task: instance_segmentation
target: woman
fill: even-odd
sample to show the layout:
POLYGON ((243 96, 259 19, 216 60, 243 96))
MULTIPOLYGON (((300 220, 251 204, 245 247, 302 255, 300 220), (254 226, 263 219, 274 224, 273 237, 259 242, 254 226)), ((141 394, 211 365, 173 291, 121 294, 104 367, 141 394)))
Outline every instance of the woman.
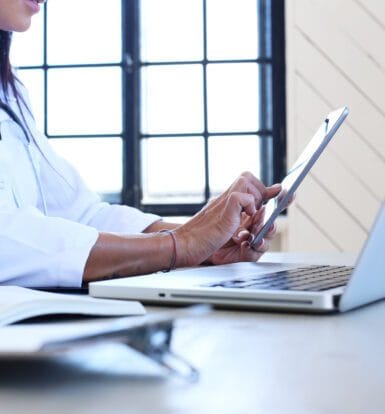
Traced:
POLYGON ((29 28, 32 16, 39 11, 40 4, 45 0, 0 0, 0 171, 0 261, 2 265, 0 283, 28 286, 79 286, 83 283, 107 277, 140 274, 203 263, 221 264, 239 261, 255 261, 266 251, 275 230, 271 229, 266 238, 254 251, 248 243, 260 227, 263 215, 262 202, 278 194, 281 186, 266 187, 250 173, 244 173, 220 196, 211 202, 183 226, 164 222, 157 216, 143 213, 131 207, 111 205, 101 202, 96 195, 88 189, 74 169, 54 152, 45 137, 37 131, 23 85, 15 78, 9 63, 9 52, 12 31, 24 31, 29 28))

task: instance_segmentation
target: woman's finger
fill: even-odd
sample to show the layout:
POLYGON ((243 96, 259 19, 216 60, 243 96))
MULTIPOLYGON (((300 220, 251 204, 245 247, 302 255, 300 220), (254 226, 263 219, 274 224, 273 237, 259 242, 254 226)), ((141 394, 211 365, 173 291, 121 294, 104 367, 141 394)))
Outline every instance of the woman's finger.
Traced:
POLYGON ((269 247, 270 247, 270 243, 268 239, 264 238, 263 238, 260 243, 259 243, 255 246, 252 247, 255 252, 258 253, 263 254, 268 251, 269 247))
POLYGON ((233 240, 236 244, 240 245, 241 244, 245 241, 250 241, 250 239, 251 235, 249 231, 245 229, 239 229, 239 231, 233 236, 233 240))
POLYGON ((267 187, 257 178, 250 172, 246 171, 241 174, 225 192, 223 196, 228 196, 232 191, 243 192, 248 193, 254 196, 257 209, 260 207, 263 201, 266 201, 275 196, 281 191, 281 184, 274 184, 273 186, 267 187))
POLYGON ((259 208, 263 201, 265 190, 266 192, 265 186, 250 173, 244 173, 240 175, 230 188, 230 192, 233 191, 237 191, 246 193, 250 194, 254 197, 255 203, 257 209, 259 208))
MULTIPOLYGON (((234 214, 237 209, 241 209, 238 213, 239 214, 243 211, 250 216, 255 215, 256 209, 253 197, 249 194, 244 193, 240 192, 233 192, 228 195, 227 206, 228 210, 234 214)), ((238 218, 239 221, 239 215, 238 218)))
POLYGON ((264 206, 259 210, 258 210, 256 214, 253 217, 253 222, 249 229, 252 234, 258 234, 259 232, 262 228, 264 224, 263 224, 265 212, 265 208, 264 206))
POLYGON ((245 171, 239 176, 241 177, 248 183, 255 188, 261 193, 263 194, 266 190, 266 188, 264 184, 250 172, 249 171, 245 171))
POLYGON ((294 193, 294 195, 293 193, 289 199, 289 201, 287 207, 289 207, 294 201, 296 197, 296 193, 294 193))
POLYGON ((268 250, 270 246, 269 242, 264 240, 261 245, 260 243, 258 249, 252 248, 248 242, 243 242, 241 245, 240 255, 242 261, 256 261, 268 250))
POLYGON ((271 240, 275 237, 277 229, 277 227, 275 223, 274 223, 270 228, 267 233, 266 232, 265 238, 271 240))
POLYGON ((264 201, 266 201, 270 199, 275 197, 281 192, 282 188, 281 184, 275 184, 267 188, 266 186, 266 189, 264 195, 264 201))

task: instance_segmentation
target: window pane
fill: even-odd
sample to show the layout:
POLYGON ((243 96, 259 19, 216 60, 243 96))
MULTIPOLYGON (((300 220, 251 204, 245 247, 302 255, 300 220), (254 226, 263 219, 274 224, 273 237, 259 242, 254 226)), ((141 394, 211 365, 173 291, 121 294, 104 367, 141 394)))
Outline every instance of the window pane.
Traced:
POLYGON ((203 88, 202 65, 167 65, 165 66, 151 66, 142 69, 142 111, 141 128, 143 133, 151 134, 170 133, 199 133, 203 131, 203 88))
POLYGON ((244 171, 251 171, 256 177, 260 177, 260 140, 258 136, 253 135, 251 136, 221 136, 209 137, 209 176, 211 196, 216 195, 222 192, 244 171))
POLYGON ((259 123, 258 119, 259 115, 259 75, 258 65, 253 63, 243 63, 241 64, 211 64, 207 66, 208 82, 207 88, 208 94, 208 127, 210 132, 239 132, 254 131, 258 130, 259 123))
POLYGON ((85 134, 121 134, 122 126, 121 69, 117 68, 107 68, 49 69, 48 74, 48 130, 50 135, 61 134, 72 135, 85 134))
POLYGON ((69 161, 78 171, 91 189, 99 193, 114 193, 121 192, 122 188, 122 142, 120 138, 74 138, 72 139, 51 139, 50 142, 58 153, 69 161))
POLYGON ((227 59, 253 59, 257 58, 258 42, 257 19, 257 0, 207 0, 207 21, 208 59, 216 60, 227 59))
POLYGON ((144 61, 168 61, 201 60, 203 57, 203 7, 202 0, 142 0, 140 4, 141 20, 141 59, 144 61))
POLYGON ((21 70, 21 68, 18 72, 18 76, 28 90, 29 96, 31 103, 32 108, 31 108, 37 124, 37 126, 40 131, 44 131, 44 75, 43 70, 39 69, 27 70, 21 70))
POLYGON ((33 17, 31 28, 25 33, 19 33, 15 32, 13 35, 10 59, 14 66, 37 66, 43 64, 43 8, 41 8, 41 12, 33 17))
POLYGON ((200 137, 179 137, 177 138, 155 138, 143 139, 141 148, 143 196, 143 203, 199 203, 204 201, 204 140, 200 137))
POLYGON ((48 43, 47 52, 48 64, 92 63, 115 62, 121 61, 121 0, 75 0, 66 0, 64 1, 51 1, 47 3, 48 26, 47 39, 48 43))

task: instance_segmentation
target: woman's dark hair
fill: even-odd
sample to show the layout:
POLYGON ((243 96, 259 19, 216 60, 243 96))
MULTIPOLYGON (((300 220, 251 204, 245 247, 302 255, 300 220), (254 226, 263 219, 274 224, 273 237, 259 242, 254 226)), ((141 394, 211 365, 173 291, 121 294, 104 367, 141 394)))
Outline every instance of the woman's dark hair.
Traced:
POLYGON ((4 92, 5 102, 0 99, 0 107, 8 113, 10 117, 22 127, 26 126, 27 130, 30 132, 29 128, 27 125, 23 111, 20 104, 21 102, 28 112, 32 115, 28 106, 23 98, 20 94, 18 89, 16 86, 16 82, 20 82, 14 74, 10 61, 10 49, 12 37, 12 32, 0 30, 0 82, 4 92), (16 114, 10 107, 8 104, 8 98, 10 91, 16 99, 18 108, 19 108, 23 122, 19 118, 16 114))
POLYGON ((10 88, 17 99, 19 96, 16 86, 16 78, 12 70, 9 56, 12 37, 12 33, 6 31, 0 30, 0 80, 6 99, 10 88))

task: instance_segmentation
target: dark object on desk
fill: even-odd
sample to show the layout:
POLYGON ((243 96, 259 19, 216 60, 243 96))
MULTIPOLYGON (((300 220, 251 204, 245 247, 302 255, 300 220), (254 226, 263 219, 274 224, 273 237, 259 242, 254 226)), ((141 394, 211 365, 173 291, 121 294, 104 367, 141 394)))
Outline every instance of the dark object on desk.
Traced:
POLYGON ((66 287, 38 287, 32 288, 35 290, 50 292, 56 293, 71 294, 88 294, 88 286, 83 286, 81 287, 68 288, 66 287))
POLYGON ((82 346, 87 342, 91 344, 96 341, 117 341, 123 343, 161 365, 164 368, 171 374, 176 375, 191 382, 196 382, 199 378, 199 373, 187 360, 176 354, 171 349, 171 341, 174 321, 171 319, 166 319, 147 323, 132 327, 125 327, 123 323, 120 327, 118 326, 110 332, 92 335, 84 338, 79 338, 63 342, 51 343, 44 347, 42 351, 56 351, 65 350, 69 347, 82 346))
POLYGON ((186 310, 165 314, 135 317, 129 317, 101 320, 44 323, 6 326, 0 329, 0 361, 18 361, 60 357, 74 351, 106 345, 117 344, 123 344, 131 348, 154 361, 169 372, 191 382, 195 382, 199 377, 198 371, 187 361, 174 353, 171 349, 171 341, 175 317, 179 315, 188 315, 193 312, 186 310))

